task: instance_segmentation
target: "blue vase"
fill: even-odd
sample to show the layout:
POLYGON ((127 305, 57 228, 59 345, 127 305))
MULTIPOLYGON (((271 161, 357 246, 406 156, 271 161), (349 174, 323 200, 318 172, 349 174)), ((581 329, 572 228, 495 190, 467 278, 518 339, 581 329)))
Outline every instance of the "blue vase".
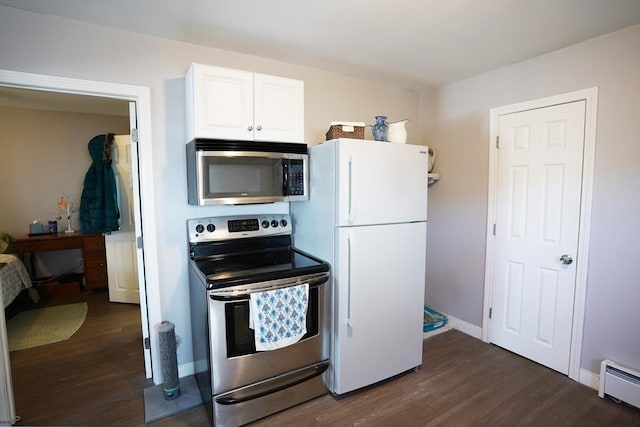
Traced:
POLYGON ((386 122, 387 118, 386 116, 375 116, 376 122, 372 127, 372 132, 374 140, 379 141, 386 141, 388 134, 388 126, 386 122))

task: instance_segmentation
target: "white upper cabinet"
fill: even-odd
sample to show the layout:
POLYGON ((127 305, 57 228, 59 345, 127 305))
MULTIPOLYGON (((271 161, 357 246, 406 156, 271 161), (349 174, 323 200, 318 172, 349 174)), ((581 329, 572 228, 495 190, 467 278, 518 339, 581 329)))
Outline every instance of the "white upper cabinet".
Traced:
POLYGON ((255 126, 254 135, 254 140, 286 142, 304 142, 304 85, 303 81, 255 73, 253 77, 254 101, 253 106, 254 122, 255 126))
POLYGON ((268 141, 279 142, 304 142, 304 85, 302 81, 244 71, 198 64, 192 64, 185 79, 186 85, 187 141, 197 138, 268 141))

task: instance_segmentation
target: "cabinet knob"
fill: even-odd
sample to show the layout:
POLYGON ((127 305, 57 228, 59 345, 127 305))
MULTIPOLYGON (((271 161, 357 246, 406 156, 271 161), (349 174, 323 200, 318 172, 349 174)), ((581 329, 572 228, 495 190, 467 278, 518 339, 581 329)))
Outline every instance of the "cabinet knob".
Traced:
POLYGON ((249 125, 251 126, 248 126, 247 130, 250 131, 254 130, 253 129, 253 126, 249 125))
POLYGON ((257 131, 261 131, 262 130, 262 126, 258 125, 260 126, 257 126, 257 131))

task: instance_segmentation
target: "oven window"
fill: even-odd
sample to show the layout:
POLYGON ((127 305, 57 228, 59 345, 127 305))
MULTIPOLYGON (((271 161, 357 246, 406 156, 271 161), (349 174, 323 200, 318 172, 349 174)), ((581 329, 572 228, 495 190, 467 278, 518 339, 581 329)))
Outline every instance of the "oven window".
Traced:
MULTIPOLYGON (((227 357, 232 357, 245 355, 256 353, 255 344, 255 335, 253 330, 249 328, 249 303, 247 299, 243 301, 231 302, 225 303, 227 357)), ((306 322, 307 332, 300 341, 318 335, 319 318, 318 287, 314 287, 309 290, 309 301, 306 322)))

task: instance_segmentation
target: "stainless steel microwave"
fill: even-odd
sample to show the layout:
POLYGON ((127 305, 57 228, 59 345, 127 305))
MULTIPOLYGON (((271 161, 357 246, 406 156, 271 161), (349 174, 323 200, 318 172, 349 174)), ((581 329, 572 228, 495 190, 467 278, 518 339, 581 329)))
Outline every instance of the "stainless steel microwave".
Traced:
POLYGON ((239 204, 251 204, 308 200, 308 149, 306 144, 202 139, 193 139, 187 146, 188 203, 194 205, 239 204))

